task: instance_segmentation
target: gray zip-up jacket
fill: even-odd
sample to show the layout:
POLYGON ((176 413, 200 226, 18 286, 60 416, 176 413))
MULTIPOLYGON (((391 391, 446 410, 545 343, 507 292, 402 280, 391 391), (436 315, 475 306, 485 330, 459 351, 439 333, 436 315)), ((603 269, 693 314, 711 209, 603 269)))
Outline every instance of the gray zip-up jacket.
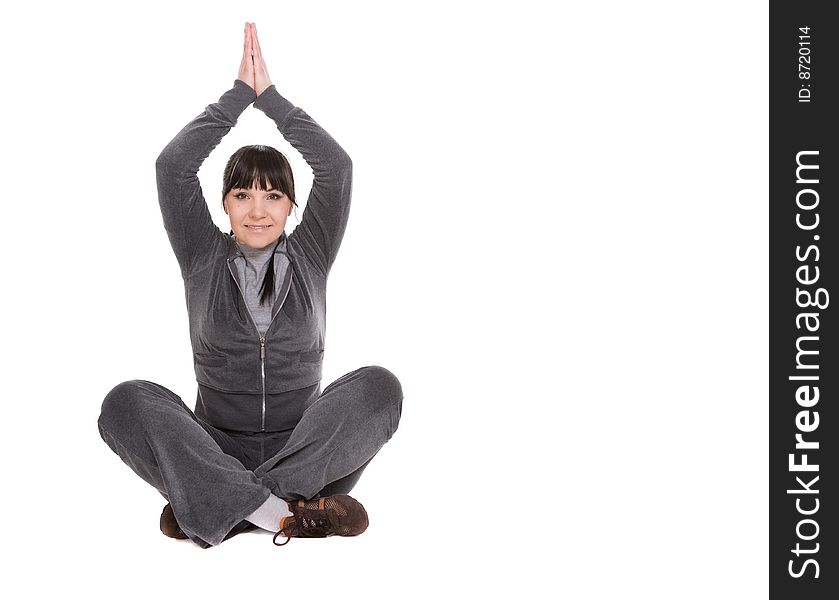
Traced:
POLYGON ((280 431, 294 428, 306 406, 320 395, 326 319, 326 281, 345 232, 351 202, 352 164, 345 150, 305 112, 280 95, 273 84, 257 97, 251 86, 236 78, 233 86, 180 131, 161 153, 156 162, 158 192, 164 225, 183 275, 198 392, 195 415, 213 426, 234 431, 280 431), (314 182, 300 223, 290 236, 283 232, 273 252, 276 288, 271 322, 264 336, 260 335, 244 299, 235 258, 243 256, 233 236, 222 232, 213 222, 197 177, 199 167, 251 102, 273 120, 285 139, 298 150, 313 170, 314 182))

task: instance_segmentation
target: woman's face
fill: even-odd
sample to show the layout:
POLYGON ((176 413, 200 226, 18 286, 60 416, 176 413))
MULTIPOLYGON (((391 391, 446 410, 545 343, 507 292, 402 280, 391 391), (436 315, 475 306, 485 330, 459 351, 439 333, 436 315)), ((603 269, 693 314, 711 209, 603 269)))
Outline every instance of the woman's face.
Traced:
POLYGON ((289 197, 280 191, 272 188, 267 191, 260 190, 256 188, 232 188, 224 198, 225 211, 229 216, 232 229, 238 242, 254 248, 263 248, 277 241, 284 231, 285 224, 293 205, 289 197))

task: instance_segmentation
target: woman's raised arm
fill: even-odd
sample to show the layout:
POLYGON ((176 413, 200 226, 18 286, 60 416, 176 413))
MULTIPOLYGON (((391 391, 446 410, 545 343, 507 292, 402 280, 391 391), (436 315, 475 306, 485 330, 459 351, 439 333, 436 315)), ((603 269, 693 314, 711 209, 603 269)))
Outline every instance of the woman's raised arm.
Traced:
POLYGON ((299 151, 312 170, 314 180, 301 221, 288 240, 288 244, 297 243, 311 262, 327 276, 335 259, 347 225, 351 201, 352 181, 352 163, 349 156, 325 130, 301 108, 296 107, 279 93, 268 77, 255 29, 253 33, 253 46, 255 89, 262 90, 253 105, 274 121, 279 131, 292 146, 299 151))
POLYGON ((186 279, 201 266, 201 258, 211 256, 213 245, 224 236, 213 221, 202 192, 197 174, 201 164, 234 125, 240 115, 256 98, 253 81, 252 43, 246 26, 245 47, 238 77, 231 88, 221 96, 218 102, 208 105, 203 112, 187 124, 162 151, 156 161, 156 171, 159 202, 167 234, 181 269, 182 276, 186 279))

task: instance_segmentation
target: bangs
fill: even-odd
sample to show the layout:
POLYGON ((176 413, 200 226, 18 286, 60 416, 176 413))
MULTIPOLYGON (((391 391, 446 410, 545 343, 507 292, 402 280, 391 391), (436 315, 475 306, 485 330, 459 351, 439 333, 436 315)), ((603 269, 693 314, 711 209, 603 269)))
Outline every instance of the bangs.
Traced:
POLYGON ((248 164, 244 164, 245 161, 239 160, 233 167, 229 183, 230 189, 240 188, 247 189, 254 187, 260 190, 265 191, 273 188, 286 193, 279 182, 282 180, 278 169, 274 170, 266 165, 248 164))
POLYGON ((225 187, 227 191, 237 188, 248 189, 252 187, 265 191, 273 188, 291 197, 290 190, 286 189, 284 182, 288 177, 284 176, 282 163, 269 151, 264 150, 259 146, 243 148, 230 166, 225 187))

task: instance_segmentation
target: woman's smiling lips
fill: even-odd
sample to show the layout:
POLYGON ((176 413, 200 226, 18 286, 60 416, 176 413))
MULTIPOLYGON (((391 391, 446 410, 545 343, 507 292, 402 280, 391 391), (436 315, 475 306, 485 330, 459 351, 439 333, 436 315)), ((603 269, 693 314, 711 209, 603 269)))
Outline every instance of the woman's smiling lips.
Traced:
POLYGON ((261 232, 269 228, 271 226, 269 225, 263 226, 259 226, 245 225, 245 227, 252 231, 257 232, 261 232))

